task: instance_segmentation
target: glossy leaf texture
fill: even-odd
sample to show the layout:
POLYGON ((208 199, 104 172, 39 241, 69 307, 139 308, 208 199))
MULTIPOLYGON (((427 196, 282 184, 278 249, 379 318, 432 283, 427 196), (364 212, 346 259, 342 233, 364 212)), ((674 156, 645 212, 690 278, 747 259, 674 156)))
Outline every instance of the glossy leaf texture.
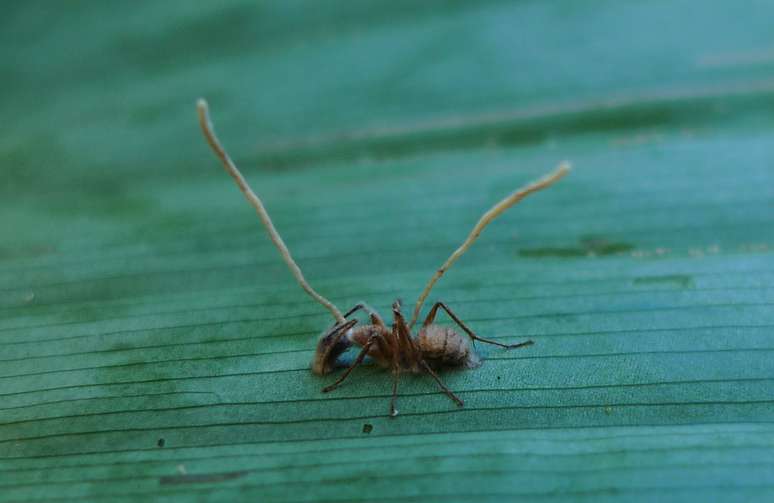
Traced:
POLYGON ((0 501, 462 501, 770 501, 774 496, 774 36, 770 1, 549 2, 364 1, 67 3, 28 2, 6 7, 0 23, 3 127, 0 154, 0 501), (410 306, 426 282, 492 203, 566 159, 576 167, 561 183, 524 201, 500 218, 437 285, 431 299, 444 300, 480 335, 511 343, 533 338, 535 346, 510 351, 479 345, 483 367, 441 375, 467 404, 460 410, 425 376, 402 376, 398 419, 387 418, 390 373, 368 365, 332 394, 319 392, 334 377, 315 377, 307 370, 318 335, 332 320, 297 287, 251 210, 205 145, 197 126, 194 102, 207 97, 220 135, 275 219, 275 223, 313 286, 344 309, 363 299, 386 315, 395 297, 410 306))

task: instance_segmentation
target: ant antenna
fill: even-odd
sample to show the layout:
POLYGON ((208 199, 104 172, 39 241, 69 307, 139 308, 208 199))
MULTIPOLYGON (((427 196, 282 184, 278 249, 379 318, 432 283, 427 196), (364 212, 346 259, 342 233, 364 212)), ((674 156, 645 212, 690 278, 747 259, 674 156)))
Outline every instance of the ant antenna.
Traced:
POLYGON ((548 187, 563 177, 570 171, 571 167, 569 163, 565 161, 560 164, 556 170, 540 179, 529 184, 514 192, 496 204, 481 217, 461 246, 455 250, 442 266, 437 270, 424 289, 415 306, 409 328, 413 327, 417 320, 422 306, 434 285, 453 264, 456 260, 460 258, 477 239, 485 227, 498 216, 527 196, 532 193, 548 187))
POLYGON ((209 109, 206 100, 201 98, 197 100, 197 109, 200 125, 205 138, 212 149, 221 161, 226 171, 235 181, 237 185, 248 201, 256 210, 272 241, 279 251, 283 259, 299 284, 312 298, 329 310, 339 324, 346 321, 337 307, 319 294, 307 283, 300 268, 293 259, 287 247, 275 227, 260 198, 254 193, 241 173, 224 149, 215 134, 213 126, 209 116, 209 109))

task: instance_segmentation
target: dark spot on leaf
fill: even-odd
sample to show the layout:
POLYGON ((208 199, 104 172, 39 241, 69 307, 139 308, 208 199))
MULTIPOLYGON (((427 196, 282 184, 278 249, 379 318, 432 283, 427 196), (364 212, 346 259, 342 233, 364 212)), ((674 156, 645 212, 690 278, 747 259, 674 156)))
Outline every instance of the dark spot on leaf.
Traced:
POLYGON ((584 249, 593 254, 603 256, 622 253, 630 251, 635 247, 631 244, 620 242, 611 242, 602 237, 590 236, 586 236, 579 241, 584 249))
POLYGON ((691 275, 674 274, 672 275, 648 276, 638 277, 633 280, 634 285, 642 285, 666 283, 671 283, 686 288, 693 285, 693 279, 691 275))
POLYGON ((366 423, 362 425, 364 426, 363 427, 362 432, 366 434, 370 434, 373 429, 373 425, 366 423))
POLYGON ((523 257, 536 258, 548 257, 569 258, 604 256, 614 255, 624 253, 633 250, 634 246, 628 243, 620 242, 612 242, 600 237, 592 236, 581 237, 577 246, 567 247, 546 247, 520 250, 519 255, 523 257))
POLYGON ((585 251, 579 248, 542 247, 544 248, 523 249, 519 251, 519 255, 523 257, 535 258, 550 257, 568 258, 573 257, 582 257, 588 254, 585 251))
POLYGON ((249 471, 241 471, 228 472, 205 474, 184 474, 160 477, 160 485, 166 485, 185 484, 218 482, 236 479, 245 476, 249 471))
POLYGON ((163 448, 165 445, 165 439, 163 438, 159 438, 157 442, 157 446, 160 448, 163 448))
POLYGON ((48 255, 55 252, 56 250, 55 246, 51 244, 37 243, 39 244, 32 244, 18 248, 13 248, 4 246, 0 248, 0 259, 36 258, 37 257, 48 255))

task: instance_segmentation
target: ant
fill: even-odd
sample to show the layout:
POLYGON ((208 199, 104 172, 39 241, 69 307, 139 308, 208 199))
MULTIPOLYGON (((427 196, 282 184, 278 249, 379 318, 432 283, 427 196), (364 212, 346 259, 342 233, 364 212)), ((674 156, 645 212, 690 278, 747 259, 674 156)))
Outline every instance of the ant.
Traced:
POLYGON ((443 309, 473 342, 478 341, 509 349, 533 345, 531 340, 515 344, 505 344, 478 336, 442 302, 435 303, 415 336, 410 333, 418 318, 423 304, 433 286, 460 256, 464 254, 491 221, 528 195, 550 186, 568 173, 570 169, 569 163, 564 162, 552 173, 514 192, 496 204, 481 217, 468 236, 431 278, 416 303, 411 320, 407 323, 401 312, 401 303, 399 299, 392 304, 393 322, 389 328, 379 314, 365 303, 359 303, 344 314, 331 302, 319 294, 309 285, 272 222, 260 199, 252 190, 215 135, 206 101, 199 98, 197 105, 200 126, 208 143, 248 201, 256 210, 271 239, 299 284, 312 298, 328 310, 336 322, 321 335, 311 364, 312 373, 326 375, 342 365, 338 358, 354 345, 361 347, 359 354, 336 381, 321 390, 326 393, 338 388, 369 355, 379 366, 390 369, 393 375, 392 397, 390 403, 390 416, 395 417, 398 413, 396 406, 398 383, 401 372, 428 373, 445 394, 459 406, 463 407, 463 401, 446 386, 435 371, 446 368, 474 368, 480 365, 480 359, 467 340, 452 328, 434 324, 439 309, 443 309), (347 318, 362 310, 369 316, 370 324, 355 327, 359 320, 347 318))

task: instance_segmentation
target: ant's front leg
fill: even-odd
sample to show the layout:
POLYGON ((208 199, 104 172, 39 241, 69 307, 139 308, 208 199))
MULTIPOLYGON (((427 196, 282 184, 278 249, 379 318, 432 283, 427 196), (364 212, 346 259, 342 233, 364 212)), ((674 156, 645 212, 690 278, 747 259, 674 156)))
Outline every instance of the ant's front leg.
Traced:
POLYGON ((368 340, 355 360, 347 369, 337 381, 330 385, 323 388, 321 392, 325 393, 330 392, 340 386, 345 379, 350 375, 353 370, 361 364, 367 355, 372 345, 375 344, 380 336, 377 334, 373 334, 368 340))
POLYGON ((493 340, 480 337, 475 334, 442 302, 436 302, 433 306, 423 324, 423 328, 433 323, 439 307, 445 310, 448 315, 463 329, 472 340, 476 341, 477 340, 486 343, 510 349, 532 345, 534 342, 530 340, 520 343, 508 345, 493 340))
POLYGON ((344 318, 347 318, 359 310, 364 310, 368 315, 372 323, 372 324, 384 327, 386 326, 384 322, 376 310, 371 307, 367 304, 363 302, 360 302, 357 304, 343 315, 344 318))

